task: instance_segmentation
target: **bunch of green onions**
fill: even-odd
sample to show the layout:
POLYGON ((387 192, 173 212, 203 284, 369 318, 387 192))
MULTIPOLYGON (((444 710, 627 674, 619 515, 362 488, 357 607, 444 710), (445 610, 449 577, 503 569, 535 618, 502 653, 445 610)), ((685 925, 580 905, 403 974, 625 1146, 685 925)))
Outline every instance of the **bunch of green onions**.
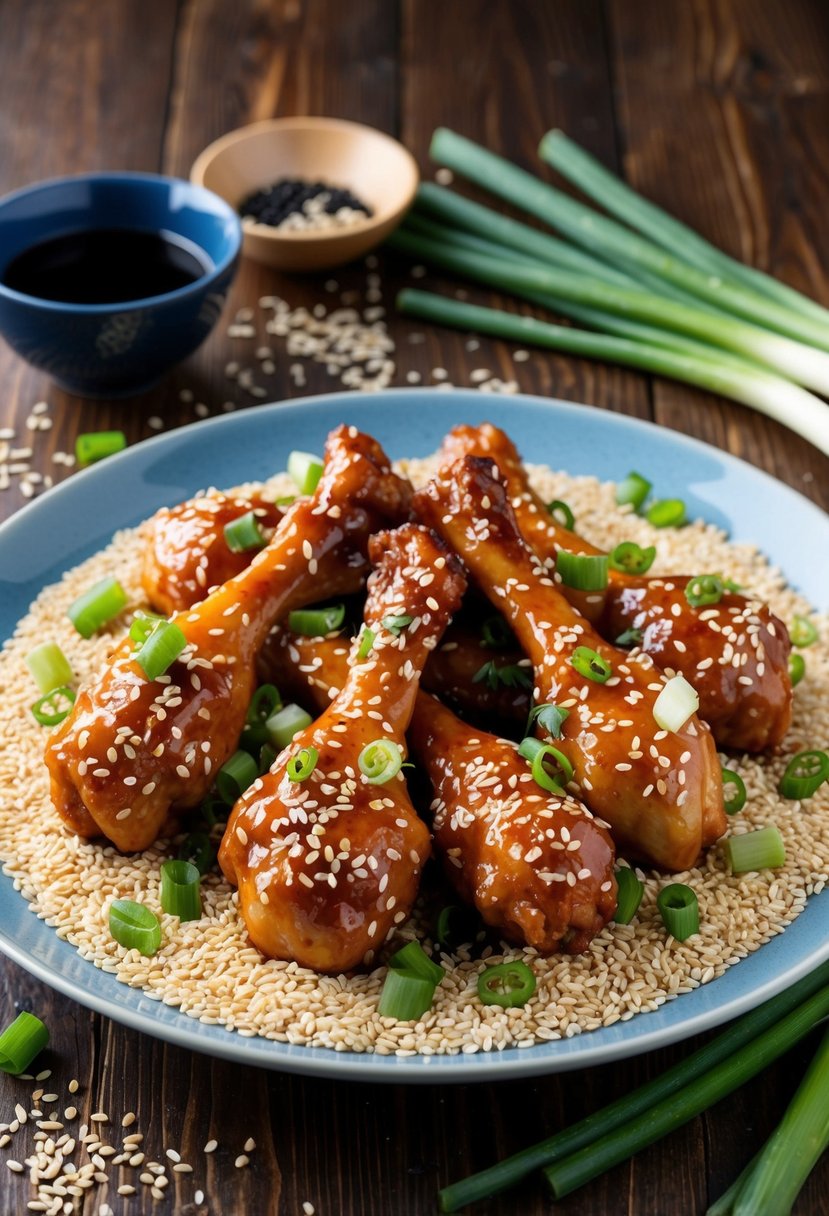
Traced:
MULTIPOLYGON (((445 1187, 439 1194, 440 1211, 450 1213, 507 1189, 537 1170, 542 1170, 556 1200, 562 1198, 684 1124, 754 1076, 797 1043, 829 1014, 829 963, 825 963, 790 988, 738 1019, 712 1040, 662 1074, 572 1126, 472 1176, 445 1187)), ((829 1144, 829 1034, 823 1040, 779 1127, 726 1194, 709 1209, 708 1216, 786 1216, 812 1169, 829 1144)))
POLYGON ((406 288, 396 301, 402 312, 446 325, 570 353, 612 361, 670 377, 725 395, 775 418, 829 454, 829 409, 813 392, 829 395, 829 311, 778 281, 732 259, 637 194, 559 131, 548 132, 540 144, 541 157, 617 219, 592 209, 473 142, 443 128, 432 137, 432 159, 539 220, 560 235, 553 236, 429 182, 420 186, 413 211, 389 241, 394 249, 446 271, 514 295, 578 323, 582 328, 560 325, 406 288))

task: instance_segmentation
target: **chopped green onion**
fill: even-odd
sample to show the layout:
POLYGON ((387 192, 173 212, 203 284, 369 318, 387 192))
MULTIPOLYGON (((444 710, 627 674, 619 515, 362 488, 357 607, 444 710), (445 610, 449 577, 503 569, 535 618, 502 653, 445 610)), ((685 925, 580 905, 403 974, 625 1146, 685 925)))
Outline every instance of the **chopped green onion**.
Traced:
POLYGON ((305 609, 292 611, 289 615, 289 627, 291 631, 302 636, 315 637, 323 637, 341 627, 345 618, 345 605, 341 603, 320 609, 305 609))
POLYGON ((697 897, 692 888, 685 884, 673 883, 661 889, 657 897, 657 905, 668 933, 680 942, 699 932, 699 910, 697 897))
POLYGON ((411 941, 393 955, 389 961, 389 966, 399 971, 407 972, 429 980, 435 987, 444 977, 444 968, 433 961, 425 952, 418 941, 411 941))
POLYGON ((515 636, 507 623, 501 615, 495 614, 485 619, 481 625, 482 639, 481 645, 485 647, 502 650, 515 644, 515 636))
POLYGON ((279 507, 288 507, 296 501, 297 495, 289 495, 287 496, 281 496, 275 500, 275 505, 279 507))
POLYGON ((595 682, 605 684, 612 675, 613 669, 611 663, 594 650, 584 646, 579 646, 574 651, 570 661, 574 669, 581 675, 595 682))
POLYGON ((707 574, 694 577, 687 584, 685 588, 685 596, 689 605, 695 608, 719 603, 725 591, 724 582, 719 574, 707 574))
POLYGON ((622 647, 627 646, 635 646, 641 644, 643 636, 643 631, 635 627, 631 627, 619 635, 615 640, 615 644, 622 647))
POLYGON ((550 703, 534 706, 530 713, 525 731, 525 736, 530 734, 532 727, 536 723, 552 737, 557 739, 561 737, 563 724, 569 715, 569 709, 550 703))
POLYGON ((239 553, 261 549, 266 543, 266 538, 254 510, 250 511, 225 524, 223 530, 225 540, 229 549, 235 553, 239 553))
POLYGON ((216 784, 220 797, 228 806, 232 806, 259 775, 257 762, 246 752, 240 749, 233 754, 218 771, 216 779, 216 784))
POLYGON ((550 516, 552 516, 555 522, 559 524, 568 531, 572 531, 575 525, 575 518, 572 510, 568 504, 561 500, 554 500, 547 505, 547 510, 550 516))
POLYGON ((84 467, 114 454, 126 448, 127 442, 124 432, 116 430, 80 434, 77 438, 75 445, 75 452, 78 465, 84 467))
POLYGON ((485 682, 487 686, 494 691, 500 687, 517 688, 532 688, 533 680, 529 669, 518 664, 508 664, 498 667, 494 660, 490 660, 481 667, 473 676, 473 683, 485 682))
POLYGON ((788 763, 778 788, 780 793, 786 798, 799 800, 812 796, 816 791, 829 777, 829 754, 819 750, 808 750, 797 754, 788 763))
POLYGON ((788 630, 790 639, 793 645, 799 648, 805 648, 810 646, 818 640, 819 635, 816 627, 812 621, 801 615, 795 615, 788 630))
POLYGON ((311 725, 313 720, 311 716, 297 704, 290 703, 268 718, 265 724, 267 735, 271 744, 280 751, 287 746, 300 731, 311 725))
POLYGON ((799 684, 804 677, 806 672, 806 665, 803 656, 798 653, 791 653, 788 660, 788 667, 791 683, 793 688, 799 684))
POLYGON ((15 1019, 0 1035, 0 1071, 16 1076, 26 1071, 40 1052, 45 1048, 49 1040, 49 1032, 43 1022, 33 1014, 23 1010, 15 1019))
POLYGON ((246 713, 245 724, 240 739, 240 747, 256 757, 268 738, 267 729, 267 720, 282 707, 281 697, 276 687, 271 684, 263 684, 257 688, 250 702, 246 713))
POLYGON ((318 749, 312 745, 300 749, 296 755, 289 759, 286 769, 287 775, 290 780, 298 783, 307 779, 314 771, 318 763, 319 755, 318 749))
POLYGON ((121 945, 127 949, 137 949, 143 956, 153 956, 160 947, 162 936, 161 926, 155 914, 143 904, 127 899, 117 899, 112 902, 109 912, 109 926, 112 937, 121 945))
POLYGON ((403 761, 403 755, 400 746, 393 740, 382 738, 368 744, 363 748, 358 757, 358 766, 361 772, 370 784, 385 784, 400 772, 403 761))
POLYGON ((364 628, 361 634, 359 647, 357 653, 357 660, 362 661, 366 660, 371 652, 376 636, 376 632, 368 628, 364 628))
POLYGON ((389 632, 397 636, 412 622, 413 617, 409 615, 392 615, 385 617, 382 622, 383 627, 389 632))
POLYGON ((196 865, 186 860, 168 860, 161 865, 161 884, 160 901, 163 912, 179 917, 181 923, 200 919, 202 914, 200 885, 201 873, 196 865))
POLYGON ((294 450, 290 453, 287 466, 287 471, 297 486, 301 495, 309 495, 313 494, 323 473, 323 464, 319 458, 306 452, 294 450))
POLYGON ((563 584, 568 587, 583 591, 596 592, 606 589, 608 582, 608 567, 609 559, 607 555, 593 555, 575 554, 563 549, 556 554, 556 573, 560 575, 563 584))
POLYGON ((199 831, 193 831, 187 836, 179 847, 178 852, 179 860, 191 863, 202 876, 212 868, 216 858, 216 850, 207 832, 199 831))
POLYGON ((158 622, 134 656, 135 662, 141 667, 148 679, 152 681, 164 674, 187 646, 187 639, 176 622, 163 620, 158 622))
POLYGON ((540 787, 551 793, 563 795, 567 784, 573 777, 573 766, 563 753, 551 745, 543 743, 533 737, 525 737, 519 747, 519 754, 530 762, 532 777, 540 787))
POLYGON ((58 645, 52 641, 47 641, 40 644, 27 654, 25 661, 40 692, 46 694, 59 687, 67 686, 73 679, 73 672, 68 660, 58 645))
POLYGON ((638 910, 644 893, 644 884, 630 867, 621 866, 614 872, 617 884, 617 906, 614 918, 615 922, 621 924, 629 924, 638 910))
POLYGON ((764 828, 729 837, 725 842, 725 850, 732 870, 735 874, 779 867, 785 864, 786 856, 784 843, 777 827, 769 826, 764 828))
POLYGON ((394 1018, 398 1021, 417 1021, 430 1010, 434 999, 435 985, 432 981, 419 975, 389 967, 381 993, 377 1013, 382 1017, 394 1018))
POLYGON ((271 743, 267 742, 262 745, 259 753, 258 764, 259 774, 262 775, 270 770, 278 754, 277 750, 273 747, 271 743))
POLYGON ((31 707, 31 711, 37 722, 41 725, 51 727, 58 725, 68 716, 75 701, 75 694, 67 685, 52 690, 41 697, 31 707))
POLYGON ((450 905, 443 908, 438 916, 435 931, 435 940, 446 950, 451 950, 465 943, 470 943, 475 940, 479 924, 473 912, 469 907, 463 906, 450 905))
POLYGON ((686 522, 686 506, 683 500, 675 499, 668 499, 655 502, 648 508, 645 514, 646 519, 654 526, 660 528, 672 526, 677 528, 686 522))
POLYGON ((683 676, 678 674, 670 678, 659 693, 653 707, 653 717, 659 727, 672 733, 678 733, 699 708, 699 697, 695 689, 683 676))
POLYGON ((113 575, 101 580, 80 596, 69 606, 67 613, 79 634, 86 639, 91 638, 99 629, 119 615, 128 602, 128 597, 121 583, 113 575))
POLYGON ((635 575, 640 575, 646 573, 652 565, 656 555, 656 550, 654 546, 643 548, 634 542, 622 542, 611 551, 609 560, 611 569, 620 572, 635 575))
POLYGON ((740 812, 745 805, 747 798, 747 793, 744 781, 738 773, 731 769, 722 766, 721 772, 722 776, 724 799, 724 807, 727 814, 732 815, 740 812))
POLYGON ((622 481, 617 484, 616 493, 616 502, 618 506, 630 504, 637 511, 642 507, 652 488, 652 483, 635 471, 631 471, 622 481))
POLYGON ((168 619, 158 614, 143 612, 137 613, 130 626, 129 635, 130 639, 139 646, 143 645, 158 623, 168 619))
POLYGON ((494 1005, 504 1008, 515 1008, 524 1006, 536 990, 536 980, 532 971, 522 960, 516 960, 490 966, 478 975, 477 989, 480 1000, 485 1005, 494 1005))

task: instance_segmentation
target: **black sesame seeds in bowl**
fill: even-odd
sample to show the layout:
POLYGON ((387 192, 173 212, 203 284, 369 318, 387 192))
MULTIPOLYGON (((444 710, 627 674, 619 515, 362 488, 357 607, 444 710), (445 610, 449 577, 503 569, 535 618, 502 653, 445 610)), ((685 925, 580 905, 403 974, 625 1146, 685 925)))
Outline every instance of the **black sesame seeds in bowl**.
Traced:
POLYGON ((257 261, 283 271, 321 271, 360 258, 383 241, 400 222, 413 201, 419 178, 417 166, 409 152, 394 139, 372 128, 343 120, 305 117, 270 120, 238 129, 214 142, 195 160, 190 178, 218 194, 243 216, 243 253, 257 261))

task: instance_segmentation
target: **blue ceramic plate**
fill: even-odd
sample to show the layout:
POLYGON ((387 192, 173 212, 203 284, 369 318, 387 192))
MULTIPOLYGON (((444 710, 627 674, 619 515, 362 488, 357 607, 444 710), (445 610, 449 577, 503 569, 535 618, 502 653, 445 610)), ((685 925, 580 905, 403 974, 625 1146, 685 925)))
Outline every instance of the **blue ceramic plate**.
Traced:
MULTIPOLYGON (((756 541, 818 608, 829 608, 829 565, 814 561, 814 552, 829 553, 829 518, 796 493, 741 461, 670 431, 592 408, 527 397, 485 397, 474 391, 397 390, 383 393, 321 396, 227 415, 156 437, 82 473, 35 501, 0 529, 0 638, 7 637, 41 588, 106 544, 116 528, 134 525, 165 504, 173 504, 208 484, 226 486, 264 477, 283 467, 290 449, 320 450, 328 430, 345 421, 373 433, 394 457, 427 455, 435 450, 450 425, 490 420, 506 429, 527 457, 573 473, 618 480, 634 466, 652 476, 657 494, 685 497, 691 512, 728 529, 735 540, 756 541)), ((405 1082, 477 1081, 546 1073, 605 1062, 679 1040, 734 1017, 794 982, 829 956, 829 891, 814 899, 791 927, 718 979, 652 1012, 598 1031, 526 1049, 448 1057, 392 1058, 330 1051, 238 1037, 219 1027, 204 1025, 125 986, 87 962, 30 912, 8 878, 0 876, 0 950, 46 983, 87 1006, 146 1033, 206 1053, 264 1067, 355 1080, 405 1082)))

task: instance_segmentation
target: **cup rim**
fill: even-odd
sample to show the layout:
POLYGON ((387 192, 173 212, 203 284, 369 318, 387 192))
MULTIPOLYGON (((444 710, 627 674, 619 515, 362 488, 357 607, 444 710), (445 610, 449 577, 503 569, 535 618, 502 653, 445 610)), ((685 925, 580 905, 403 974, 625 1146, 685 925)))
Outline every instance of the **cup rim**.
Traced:
POLYGON ((183 177, 130 170, 112 170, 62 175, 41 180, 0 196, 0 214, 6 206, 28 196, 71 182, 121 182, 128 187, 132 183, 149 183, 155 185, 184 185, 190 191, 206 196, 213 202, 217 210, 233 221, 233 233, 228 250, 214 266, 191 283, 160 294, 98 304, 80 303, 50 300, 20 292, 7 286, 0 278, 0 297, 48 312, 100 315, 174 303, 202 293, 226 272, 240 256, 242 244, 242 229, 240 219, 232 207, 219 195, 202 185, 183 177))

